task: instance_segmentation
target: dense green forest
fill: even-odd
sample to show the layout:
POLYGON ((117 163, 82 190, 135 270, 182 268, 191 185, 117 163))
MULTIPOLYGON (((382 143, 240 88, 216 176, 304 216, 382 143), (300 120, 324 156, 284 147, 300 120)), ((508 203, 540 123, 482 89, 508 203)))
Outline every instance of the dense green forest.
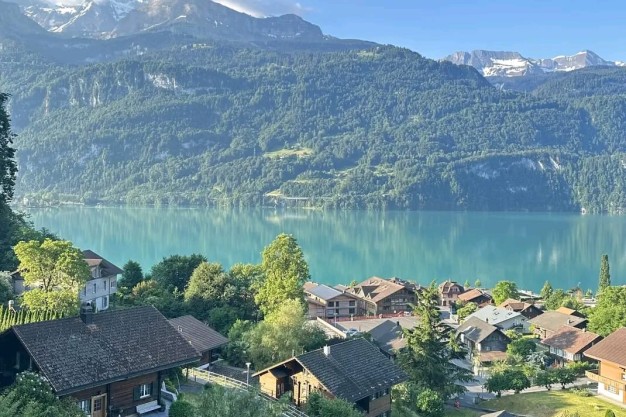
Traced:
POLYGON ((0 50, 0 90, 13 94, 11 103, 20 171, 15 192, 35 205, 64 201, 115 204, 228 205, 296 204, 283 197, 301 197, 297 204, 350 208, 513 210, 576 210, 621 212, 626 205, 624 169, 626 162, 624 69, 578 71, 546 81, 529 93, 499 91, 471 68, 429 60, 409 50, 388 46, 342 51, 284 51, 221 43, 190 43, 102 63, 71 65, 52 61, 17 44, 0 50))

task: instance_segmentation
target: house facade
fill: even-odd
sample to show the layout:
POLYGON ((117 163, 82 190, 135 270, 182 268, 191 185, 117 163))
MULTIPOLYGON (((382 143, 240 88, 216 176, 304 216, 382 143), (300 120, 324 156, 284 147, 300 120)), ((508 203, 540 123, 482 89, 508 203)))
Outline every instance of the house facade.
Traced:
POLYGON ((598 383, 598 394, 626 405, 626 328, 622 328, 617 330, 587 350, 584 354, 588 358, 599 361, 599 367, 597 371, 587 371, 586 376, 590 379, 598 383))
POLYGON ((554 356, 558 365, 564 365, 569 362, 577 362, 583 360, 583 353, 603 338, 600 335, 570 326, 563 326, 550 337, 542 340, 541 343, 549 349, 550 354, 554 356))
POLYGON ((201 356, 154 307, 147 306, 94 314, 90 308, 82 308, 80 317, 46 321, 15 326, 0 335, 0 373, 4 384, 12 383, 18 373, 27 370, 35 371, 47 378, 57 396, 73 398, 81 409, 90 417, 113 417, 133 415, 140 411, 161 409, 161 395, 160 388, 166 374, 170 369, 196 362, 201 356))
POLYGON ((318 317, 322 318, 331 319, 337 317, 349 317, 363 315, 365 310, 363 300, 351 293, 346 291, 342 291, 322 284, 307 282, 304 286, 305 299, 307 304, 309 318, 314 318, 318 317))
POLYGON ((459 295, 465 292, 465 290, 463 286, 454 281, 447 280, 438 286, 439 298, 439 304, 442 306, 451 306, 455 304, 458 299, 459 295))
POLYGON ((416 304, 419 288, 415 284, 396 278, 387 279, 378 277, 372 277, 347 290, 356 296, 361 300, 363 312, 367 315, 390 315, 412 311, 412 305, 416 304))
POLYGON ((341 398, 352 404, 367 417, 389 417, 391 413, 391 390, 393 386, 407 380, 407 375, 380 352, 380 350, 365 339, 357 338, 303 354, 280 363, 259 372, 253 376, 258 376, 262 392, 275 398, 280 398, 283 394, 290 392, 292 402, 298 406, 304 406, 312 392, 319 392, 331 398, 341 398))
POLYGON ((117 277, 124 272, 121 269, 97 254, 90 250, 84 250, 83 254, 85 261, 90 266, 91 278, 79 292, 79 298, 82 303, 88 303, 95 307, 96 311, 101 311, 109 309, 110 297, 117 292, 117 277))

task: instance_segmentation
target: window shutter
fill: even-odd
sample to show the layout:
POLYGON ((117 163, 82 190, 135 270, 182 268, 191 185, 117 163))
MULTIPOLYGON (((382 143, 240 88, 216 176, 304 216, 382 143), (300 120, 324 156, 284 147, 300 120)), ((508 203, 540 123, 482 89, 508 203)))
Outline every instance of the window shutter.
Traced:
POLYGON ((140 399, 140 386, 137 386, 133 388, 133 400, 136 401, 140 399))

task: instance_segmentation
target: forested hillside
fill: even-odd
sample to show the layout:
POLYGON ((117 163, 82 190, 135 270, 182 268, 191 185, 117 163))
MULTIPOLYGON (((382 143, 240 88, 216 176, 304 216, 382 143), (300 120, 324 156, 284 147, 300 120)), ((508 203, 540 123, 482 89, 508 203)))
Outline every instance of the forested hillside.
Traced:
MULTIPOLYGON (((0 50, 0 89, 14 95, 11 104, 20 172, 16 194, 33 202, 66 200, 92 203, 235 205, 274 204, 279 197, 307 197, 306 203, 329 207, 423 209, 519 210, 579 210, 619 212, 626 205, 624 167, 624 102, 620 95, 595 96, 595 84, 614 92, 612 83, 589 82, 590 97, 557 84, 553 93, 546 82, 532 94, 498 91, 472 68, 424 59, 417 53, 387 45, 334 51, 270 48, 208 41, 192 42, 92 64, 62 63, 18 44, 0 50)), ((614 68, 611 77, 623 77, 626 71, 614 68)), ((562 76, 554 83, 580 82, 562 76)))

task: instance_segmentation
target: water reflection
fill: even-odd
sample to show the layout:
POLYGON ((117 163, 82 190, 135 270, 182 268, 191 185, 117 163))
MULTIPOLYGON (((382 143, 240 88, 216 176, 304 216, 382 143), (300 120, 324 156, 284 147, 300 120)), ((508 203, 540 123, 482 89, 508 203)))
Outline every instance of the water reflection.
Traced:
POLYGON ((31 209, 31 218, 38 227, 45 227, 85 248, 90 248, 121 265, 129 259, 138 260, 146 269, 167 255, 200 252, 210 260, 220 262, 227 267, 237 262, 260 262, 260 251, 280 232, 294 233, 303 249, 315 280, 331 284, 361 280, 373 275, 404 277, 423 283, 450 278, 473 283, 478 277, 485 286, 502 279, 516 280, 520 287, 538 290, 547 278, 556 286, 568 288, 580 284, 585 288, 596 288, 601 253, 609 253, 613 283, 624 283, 624 271, 626 267, 625 217, 553 214, 423 212, 299 211, 149 208, 71 208, 31 209))

